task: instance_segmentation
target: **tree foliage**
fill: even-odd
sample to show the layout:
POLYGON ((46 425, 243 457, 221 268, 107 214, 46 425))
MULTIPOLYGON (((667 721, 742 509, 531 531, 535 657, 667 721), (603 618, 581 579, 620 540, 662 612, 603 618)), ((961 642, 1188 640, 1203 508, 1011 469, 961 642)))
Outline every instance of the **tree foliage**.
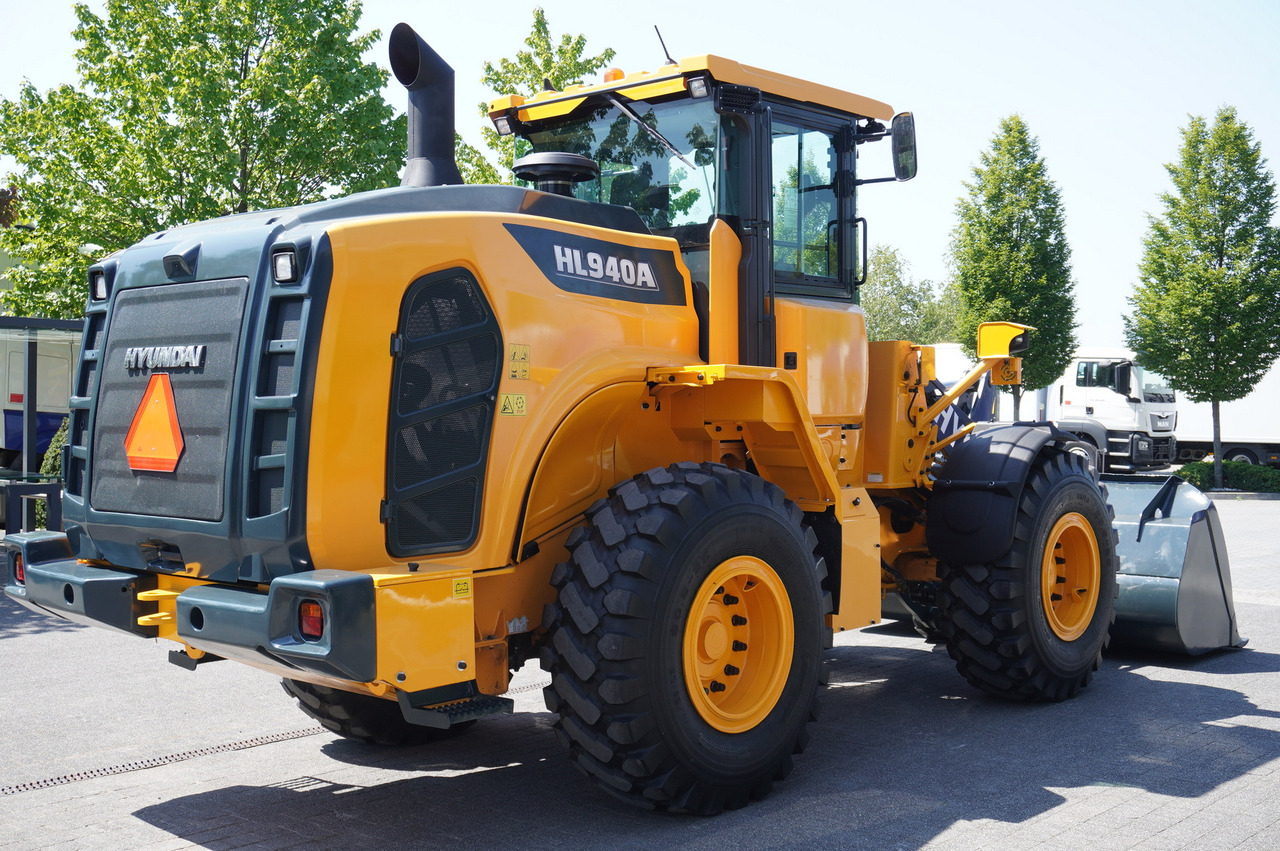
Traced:
MULTIPOLYGON (((534 8, 531 32, 524 42, 529 49, 517 52, 514 58, 502 58, 497 63, 485 62, 482 82, 491 88, 495 96, 514 95, 529 97, 543 90, 546 83, 558 91, 569 85, 580 84, 614 59, 615 51, 609 47, 594 56, 585 56, 586 39, 585 35, 552 37, 544 9, 534 8)), ((488 151, 484 152, 458 138, 457 160, 465 181, 469 183, 513 183, 512 168, 517 155, 517 137, 499 135, 488 123, 488 101, 479 104, 479 112, 486 120, 481 132, 488 151)))
POLYGON ((867 279, 859 291, 859 301, 865 310, 868 336, 872 340, 909 340, 923 345, 958 340, 959 296, 953 284, 939 291, 929 280, 916 281, 910 274, 909 264, 897 249, 886 245, 876 245, 869 258, 867 279))
POLYGON ((362 9, 358 0, 108 0, 103 18, 77 4, 79 86, 64 85, 43 94, 27 83, 14 101, 0 101, 0 149, 17 159, 21 172, 11 179, 19 191, 21 219, 35 225, 35 231, 5 230, 0 240, 25 266, 10 273, 17 286, 3 298, 13 313, 73 317, 82 311, 86 253, 102 256, 129 245, 150 233, 191 221, 255 209, 292 205, 395 183, 402 161, 404 126, 381 96, 387 72, 359 58, 380 34, 354 35, 362 9))
POLYGON ((1130 300, 1134 312, 1125 318, 1126 344, 1140 353, 1142 363, 1166 376, 1174 388, 1193 400, 1212 402, 1216 459, 1221 455, 1218 403, 1245 397, 1280 355, 1280 232, 1270 224, 1276 208, 1274 179, 1249 128, 1231 107, 1222 107, 1210 127, 1204 117, 1192 116, 1182 135, 1178 162, 1165 165, 1174 189, 1161 195, 1162 215, 1150 217, 1138 285, 1130 300))
MULTIPOLYGON (((969 194, 957 203, 959 223, 952 236, 956 281, 964 303, 960 319, 962 342, 971 355, 974 351, 977 325, 983 321, 1006 320, 1036 327, 1023 366, 1024 386, 1031 389, 1048 386, 1061 375, 1077 348, 1074 289, 1059 193, 1039 152, 1039 144, 1018 114, 1003 119, 989 150, 982 153, 972 183, 965 184, 969 194)), ((1015 409, 1021 391, 1015 388, 1015 409)))
POLYGON ((17 224, 18 191, 16 186, 11 185, 7 187, 0 188, 0 228, 7 228, 17 224))

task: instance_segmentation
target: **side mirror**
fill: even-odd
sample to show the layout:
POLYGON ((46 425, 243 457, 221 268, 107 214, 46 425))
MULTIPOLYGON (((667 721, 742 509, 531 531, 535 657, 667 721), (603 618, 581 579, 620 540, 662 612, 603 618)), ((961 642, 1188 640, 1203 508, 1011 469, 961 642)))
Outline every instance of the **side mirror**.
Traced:
POLYGON ((907 112, 897 114, 893 119, 891 127, 892 139, 892 153, 895 178, 899 181, 910 180, 916 176, 917 168, 917 154, 913 115, 907 112))
POLYGON ((1122 363, 1116 365, 1115 372, 1115 389, 1117 393, 1127 398, 1132 396, 1132 364, 1128 363, 1122 363))
POLYGON ((1033 327, 1011 322, 986 322, 980 324, 977 330, 976 353, 979 359, 985 360, 993 358, 1008 358, 1027 350, 1029 345, 1028 332, 1037 329, 1033 327))

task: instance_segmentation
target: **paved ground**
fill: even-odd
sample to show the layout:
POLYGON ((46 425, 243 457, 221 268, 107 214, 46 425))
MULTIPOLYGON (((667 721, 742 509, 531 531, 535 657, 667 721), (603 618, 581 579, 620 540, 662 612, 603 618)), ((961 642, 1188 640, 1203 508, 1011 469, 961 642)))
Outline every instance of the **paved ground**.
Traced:
POLYGON ((0 753, 0 849, 96 849, 429 847, 474 845, 491 848, 584 847, 974 849, 1189 849, 1280 848, 1280 568, 1280 502, 1231 501, 1219 505, 1231 554, 1240 631, 1251 639, 1247 649, 1191 659, 1144 654, 1113 654, 1082 698, 1047 706, 1012 706, 980 695, 959 678, 946 654, 891 626, 840 636, 831 654, 833 681, 807 751, 770 799, 709 820, 636 812, 593 789, 567 764, 549 731, 539 692, 544 675, 530 667, 516 679, 517 714, 485 722, 449 743, 404 750, 370 749, 348 743, 312 727, 268 675, 225 662, 190 673, 168 664, 160 645, 32 615, 8 601, 0 602, 0 669, 5 679, 0 721, 6 734, 0 753))

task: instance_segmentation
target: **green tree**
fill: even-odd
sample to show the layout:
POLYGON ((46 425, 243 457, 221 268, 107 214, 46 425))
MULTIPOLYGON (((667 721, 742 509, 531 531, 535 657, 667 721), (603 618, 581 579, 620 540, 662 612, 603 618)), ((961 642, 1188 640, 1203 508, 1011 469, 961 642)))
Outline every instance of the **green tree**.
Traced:
POLYGON ((869 258, 867 280, 859 289, 859 301, 865 310, 868 336, 872 340, 908 340, 923 344, 956 341, 958 334, 959 297, 954 285, 939 291, 929 279, 917 281, 910 275, 909 264, 897 249, 886 245, 876 245, 869 258))
POLYGON ((1210 401, 1212 410, 1216 485, 1222 487, 1219 403, 1244 397, 1280 356, 1280 233, 1271 223, 1276 207, 1274 179, 1249 128, 1231 107, 1222 107, 1210 128, 1204 117, 1194 116, 1183 130, 1178 162, 1166 165, 1174 190, 1161 195, 1163 215, 1150 217, 1138 285, 1130 300, 1134 312, 1125 318, 1126 344, 1142 354, 1140 362, 1166 376, 1173 386, 1194 401, 1210 401))
POLYGON ((0 102, 0 149, 16 159, 21 171, 11 178, 19 193, 21 219, 35 225, 35 231, 4 230, 0 241, 24 265, 10 272, 16 287, 2 297, 9 310, 22 315, 78 316, 83 307, 86 254, 103 255, 128 246, 147 234, 191 221, 255 209, 292 205, 395 183, 403 158, 404 125, 380 95, 387 73, 359 57, 377 41, 378 32, 354 35, 362 9, 358 0, 108 0, 103 18, 82 4, 76 6, 79 86, 63 85, 42 95, 27 82, 15 100, 0 102))
POLYGON ((0 228, 9 228, 17 223, 18 192, 16 187, 12 185, 6 188, 0 188, 0 228))
MULTIPOLYGON (((586 36, 562 34, 557 41, 552 38, 544 9, 534 8, 532 29, 524 44, 530 49, 518 51, 513 59, 504 58, 495 63, 485 62, 482 82, 491 88, 495 96, 514 95, 529 97, 543 90, 546 83, 558 91, 569 85, 580 84, 614 59, 615 51, 609 47, 596 56, 585 56, 586 36)), ((479 112, 486 120, 481 132, 488 152, 484 152, 458 138, 457 161, 465 181, 469 183, 513 183, 512 167, 517 154, 518 139, 514 136, 500 136, 488 122, 488 101, 479 104, 479 112)))
POLYGON ((1036 139, 1018 114, 1003 119, 989 150, 982 153, 972 183, 965 184, 969 194, 957 203, 959 223, 953 234, 952 248, 956 280, 964 305, 960 316, 961 342, 973 355, 978 323, 1002 319, 1036 327, 1030 347, 1023 360, 1024 384, 1014 388, 1014 412, 1017 417, 1023 387, 1031 389, 1047 386, 1060 376, 1076 350, 1074 283, 1071 278, 1070 259, 1058 189, 1050 179, 1036 139))

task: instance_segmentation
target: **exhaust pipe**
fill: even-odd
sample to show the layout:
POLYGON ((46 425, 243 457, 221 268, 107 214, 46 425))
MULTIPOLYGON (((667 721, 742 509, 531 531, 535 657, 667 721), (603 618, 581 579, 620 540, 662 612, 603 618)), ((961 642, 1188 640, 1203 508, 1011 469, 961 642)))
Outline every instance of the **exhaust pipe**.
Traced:
POLYGON ((389 41, 389 57, 392 71, 409 92, 408 117, 408 158, 401 186, 424 187, 446 185, 458 185, 463 183, 455 158, 454 89, 454 71, 407 23, 399 23, 392 30, 389 41))

